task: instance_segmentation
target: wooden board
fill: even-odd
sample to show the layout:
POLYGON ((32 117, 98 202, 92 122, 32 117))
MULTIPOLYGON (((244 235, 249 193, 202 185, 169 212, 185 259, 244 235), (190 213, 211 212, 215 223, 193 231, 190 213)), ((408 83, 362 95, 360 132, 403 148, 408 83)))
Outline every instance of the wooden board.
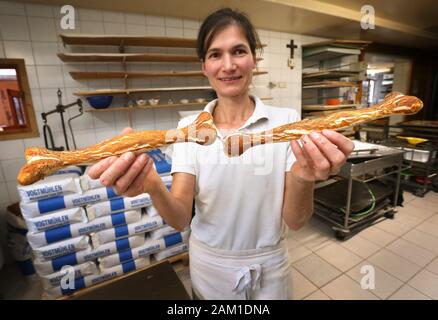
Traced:
MULTIPOLYGON (((87 34, 61 34, 60 36, 63 42, 63 45, 90 45, 97 46, 95 45, 118 46, 136 46, 159 47, 167 47, 190 48, 196 48, 196 39, 191 39, 171 37, 160 37, 140 36, 118 35, 109 35, 87 34)), ((256 48, 258 48, 267 46, 264 43, 256 48)))
POLYGON ((320 79, 335 79, 345 77, 353 77, 358 75, 360 71, 344 71, 340 70, 328 71, 320 70, 322 71, 307 73, 303 73, 303 79, 311 79, 315 78, 320 79))
POLYGON ((302 45, 303 48, 310 48, 324 46, 331 45, 329 46, 350 47, 365 47, 372 43, 372 41, 360 40, 352 40, 338 39, 335 39, 331 40, 316 42, 302 45))
POLYGON ((196 48, 196 39, 190 39, 170 37, 161 37, 139 36, 117 35, 107 35, 85 34, 61 34, 60 36, 64 45, 110 45, 119 46, 123 45, 130 46, 139 46, 162 47, 196 48))
MULTIPOLYGON (((179 103, 171 104, 160 104, 153 106, 154 105, 149 105, 129 107, 111 107, 104 109, 100 109, 88 108, 83 111, 87 112, 94 112, 98 113, 103 112, 129 111, 135 110, 137 109, 141 110, 148 109, 173 108, 196 107, 194 106, 205 105, 211 101, 206 101, 201 103, 197 102, 190 102, 186 104, 179 103)), ((263 97, 259 99, 263 101, 269 100, 272 100, 272 97, 263 97)))
POLYGON ((306 59, 308 61, 316 61, 327 60, 344 56, 349 55, 358 55, 362 52, 359 49, 343 48, 325 46, 323 47, 318 47, 306 49, 303 48, 303 54, 302 52, 303 59, 306 59))
MULTIPOLYGON (((72 93, 77 96, 86 96, 107 95, 130 94, 140 93, 155 92, 160 92, 183 91, 211 91, 214 89, 210 86, 195 86, 191 87, 172 87, 154 88, 150 88, 116 89, 100 89, 92 91, 80 91, 72 93)), ((250 89, 256 87, 250 86, 250 89)))
MULTIPOLYGON (((117 62, 121 63, 126 62, 196 62, 200 63, 199 57, 192 55, 161 54, 143 53, 124 53, 126 54, 118 53, 113 53, 109 54, 101 53, 58 53, 57 56, 64 62, 117 62)), ((255 60, 259 61, 263 60, 262 58, 258 58, 255 60)))
POLYGON ((353 87, 358 86, 358 84, 354 82, 333 81, 320 81, 318 82, 314 82, 304 83, 303 85, 303 89, 326 88, 345 87, 353 87))
POLYGON ((86 112, 103 113, 108 112, 125 111, 130 111, 134 110, 135 107, 110 107, 103 109, 95 109, 91 107, 84 110, 86 112))
MULTIPOLYGON (((119 78, 123 79, 125 78, 129 79, 138 78, 161 77, 204 77, 203 71, 179 71, 157 72, 95 72, 83 72, 71 71, 70 74, 74 80, 93 79, 108 79, 119 78)), ((253 75, 257 76, 258 75, 267 74, 267 71, 254 71, 253 75)))
POLYGON ((178 87, 156 88, 150 88, 128 89, 103 89, 92 91, 83 91, 75 92, 74 95, 79 96, 84 96, 107 95, 127 94, 136 93, 158 92, 181 91, 214 90, 209 86, 198 86, 196 87, 178 87))
POLYGON ((337 105, 303 105, 302 108, 303 111, 329 111, 338 109, 353 108, 354 108, 361 105, 359 104, 341 104, 337 105))
POLYGON ((200 62, 198 57, 193 55, 160 54, 142 53, 119 54, 115 53, 114 54, 94 53, 87 54, 83 53, 57 53, 58 57, 64 62, 200 62))

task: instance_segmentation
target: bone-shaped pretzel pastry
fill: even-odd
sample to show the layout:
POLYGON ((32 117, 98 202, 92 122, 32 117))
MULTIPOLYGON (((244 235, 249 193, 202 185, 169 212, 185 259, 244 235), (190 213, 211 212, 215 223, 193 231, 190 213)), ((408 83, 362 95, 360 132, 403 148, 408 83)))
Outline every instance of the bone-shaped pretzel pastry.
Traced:
POLYGON ((422 101, 416 97, 404 95, 398 92, 392 92, 385 97, 383 101, 371 107, 352 111, 342 111, 331 114, 327 116, 313 119, 306 119, 298 122, 282 125, 271 130, 262 132, 249 134, 243 133, 233 133, 223 139, 225 153, 229 156, 239 156, 248 149, 254 146, 274 142, 284 142, 299 139, 302 135, 306 135, 313 131, 320 132, 324 129, 337 130, 362 123, 389 116, 398 114, 407 115, 417 113, 423 106, 422 101))
POLYGON ((193 123, 186 127, 180 129, 164 130, 147 130, 114 137, 89 147, 73 151, 52 151, 44 148, 36 147, 27 148, 25 153, 26 157, 26 163, 21 169, 17 178, 18 182, 22 185, 29 185, 62 168, 72 165, 90 164, 111 156, 118 156, 129 151, 138 154, 154 149, 179 142, 194 142, 203 145, 208 145, 214 142, 217 136, 216 128, 213 124, 213 119, 210 113, 206 112, 201 112, 193 123))

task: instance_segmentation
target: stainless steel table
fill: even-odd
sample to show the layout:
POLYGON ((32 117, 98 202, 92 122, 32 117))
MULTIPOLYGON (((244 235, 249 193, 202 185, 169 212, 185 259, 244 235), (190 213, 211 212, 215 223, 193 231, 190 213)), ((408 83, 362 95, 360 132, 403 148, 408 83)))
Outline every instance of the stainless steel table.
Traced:
POLYGON ((360 229, 378 222, 384 218, 392 218, 396 210, 398 195, 399 195, 400 177, 402 169, 403 157, 403 151, 396 149, 380 145, 355 141, 355 150, 341 169, 337 179, 348 179, 348 187, 346 197, 345 214, 342 221, 333 218, 326 208, 315 205, 315 214, 332 224, 333 229, 337 238, 342 240, 351 234, 353 229, 360 229), (394 183, 394 198, 386 205, 376 207, 373 212, 360 219, 351 219, 351 200, 353 180, 355 180, 366 183, 379 179, 384 179, 390 176, 395 176, 394 183))

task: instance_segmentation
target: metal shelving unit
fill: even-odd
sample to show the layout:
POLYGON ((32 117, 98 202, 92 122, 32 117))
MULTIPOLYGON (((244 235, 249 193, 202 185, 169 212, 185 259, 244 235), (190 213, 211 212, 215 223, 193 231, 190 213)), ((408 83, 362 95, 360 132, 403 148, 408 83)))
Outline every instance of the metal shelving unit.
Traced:
MULTIPOLYGON (((303 113, 303 118, 309 119, 329 114, 337 111, 357 109, 361 104, 361 87, 362 83, 361 79, 364 75, 363 65, 361 63, 349 61, 355 59, 342 59, 343 57, 352 56, 358 56, 357 62, 365 47, 371 42, 367 41, 346 40, 331 40, 327 41, 317 42, 303 45, 303 76, 302 74, 303 103, 302 107, 303 113), (332 98, 340 100, 336 102, 327 101, 332 98)), ((352 129, 342 130, 343 135, 350 136, 355 135, 352 129)))

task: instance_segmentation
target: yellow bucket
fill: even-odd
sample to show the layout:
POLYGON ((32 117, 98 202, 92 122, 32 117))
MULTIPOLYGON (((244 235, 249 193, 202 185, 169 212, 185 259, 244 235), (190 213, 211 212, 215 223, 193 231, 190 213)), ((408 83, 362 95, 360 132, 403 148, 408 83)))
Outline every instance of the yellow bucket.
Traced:
POLYGON ((429 141, 428 139, 419 138, 415 137, 411 137, 397 136, 397 138, 405 140, 407 140, 409 144, 417 145, 417 144, 429 141))

